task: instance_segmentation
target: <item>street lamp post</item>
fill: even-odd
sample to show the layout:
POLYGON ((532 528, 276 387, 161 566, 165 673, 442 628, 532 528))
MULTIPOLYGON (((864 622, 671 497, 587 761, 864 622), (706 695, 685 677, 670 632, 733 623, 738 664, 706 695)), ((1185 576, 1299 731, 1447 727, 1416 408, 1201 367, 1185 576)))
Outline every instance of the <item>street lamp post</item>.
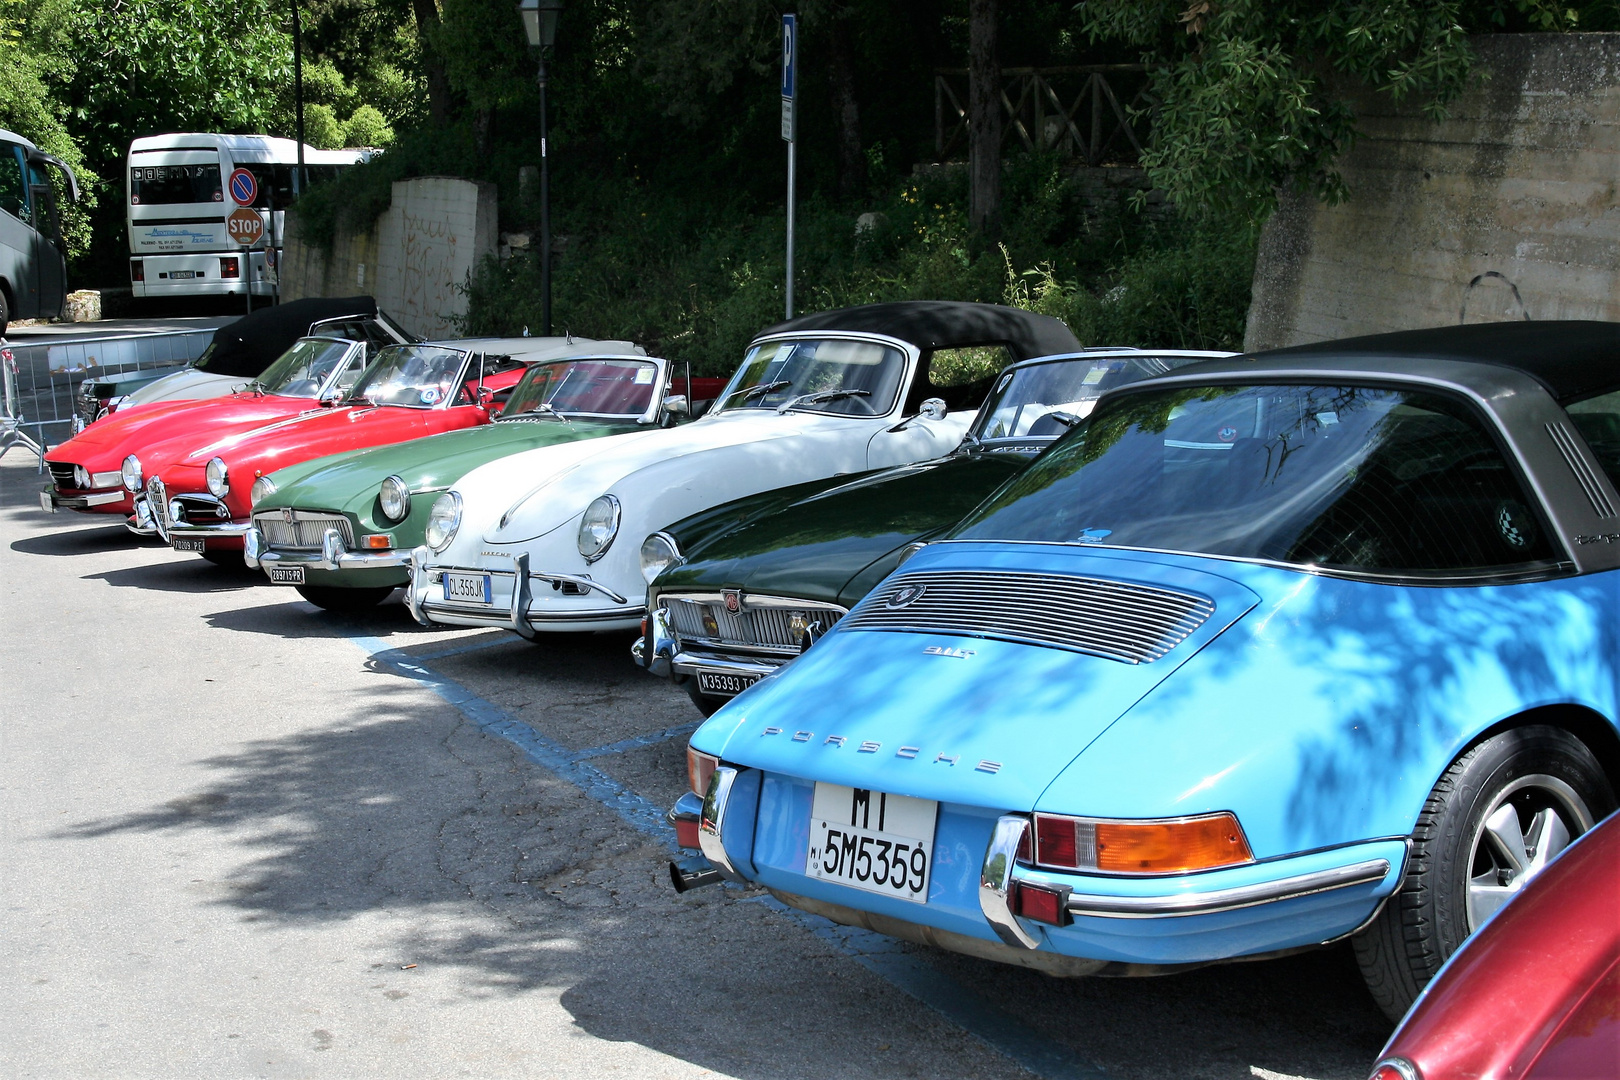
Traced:
POLYGON ((540 178, 541 214, 542 335, 549 337, 552 331, 551 243, 549 214, 549 198, 546 53, 554 44, 557 24, 563 0, 521 0, 518 9, 530 47, 538 49, 539 63, 537 80, 540 102, 540 125, 541 147, 540 178))

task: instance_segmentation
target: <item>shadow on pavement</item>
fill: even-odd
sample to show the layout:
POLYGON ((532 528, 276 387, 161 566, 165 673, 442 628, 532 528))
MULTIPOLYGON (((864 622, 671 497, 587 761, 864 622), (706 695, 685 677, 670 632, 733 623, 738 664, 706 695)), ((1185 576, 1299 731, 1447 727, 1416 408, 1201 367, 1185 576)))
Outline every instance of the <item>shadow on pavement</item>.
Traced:
POLYGON ((85 580, 101 580, 114 587, 123 588, 153 589, 168 592, 202 594, 233 592, 263 585, 263 574, 244 565, 217 566, 193 555, 177 555, 176 558, 139 566, 86 575, 85 580))
POLYGON ((25 554, 53 556, 68 556, 140 548, 162 549, 166 545, 132 535, 121 523, 96 527, 79 527, 57 532, 32 535, 12 542, 11 550, 25 554))
MULTIPOLYGON (((233 631, 293 638, 350 638, 358 636, 377 636, 441 634, 451 628, 440 626, 425 627, 415 621, 397 593, 376 607, 355 612, 335 612, 324 610, 306 601, 291 587, 269 585, 261 571, 252 570, 253 579, 268 591, 263 595, 285 602, 262 604, 207 615, 206 620, 210 625, 233 631)), ((409 643, 401 642, 398 647, 406 647, 409 643)))

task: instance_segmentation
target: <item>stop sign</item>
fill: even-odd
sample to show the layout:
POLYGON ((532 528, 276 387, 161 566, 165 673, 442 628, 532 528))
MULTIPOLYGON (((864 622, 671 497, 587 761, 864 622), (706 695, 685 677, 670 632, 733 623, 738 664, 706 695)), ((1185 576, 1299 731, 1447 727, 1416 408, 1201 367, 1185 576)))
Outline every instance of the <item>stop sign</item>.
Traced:
POLYGON ((231 239, 242 247, 251 247, 262 238, 264 230, 263 220, 257 211, 243 207, 238 207, 232 211, 227 220, 228 232, 231 239))

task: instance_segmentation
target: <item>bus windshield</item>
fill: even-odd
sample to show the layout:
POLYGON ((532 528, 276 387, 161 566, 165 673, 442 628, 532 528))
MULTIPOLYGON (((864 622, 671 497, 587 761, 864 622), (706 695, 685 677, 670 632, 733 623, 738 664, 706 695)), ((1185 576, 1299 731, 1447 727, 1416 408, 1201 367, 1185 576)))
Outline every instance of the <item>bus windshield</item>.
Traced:
POLYGON ((129 193, 131 204, 142 205, 223 202, 223 189, 220 166, 216 164, 176 164, 131 167, 129 193))

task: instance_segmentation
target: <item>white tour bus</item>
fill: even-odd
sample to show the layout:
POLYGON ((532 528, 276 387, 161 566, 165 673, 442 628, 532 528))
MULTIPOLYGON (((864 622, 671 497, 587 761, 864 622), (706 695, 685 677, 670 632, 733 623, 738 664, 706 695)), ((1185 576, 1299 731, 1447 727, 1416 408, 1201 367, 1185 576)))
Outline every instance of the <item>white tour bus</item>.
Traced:
MULTIPOLYGON (((277 258, 283 227, 283 211, 293 198, 293 175, 298 157, 296 141, 260 135, 177 133, 138 138, 130 146, 127 174, 127 212, 132 290, 135 297, 245 294, 268 296, 275 291, 266 271, 266 251, 274 237, 277 258), (255 205, 265 222, 265 239, 247 253, 227 235, 227 219, 236 206, 224 188, 231 171, 239 167, 252 171, 259 185, 255 205)), ((311 186, 334 178, 340 169, 367 159, 367 151, 320 151, 305 145, 306 180, 311 186)))

